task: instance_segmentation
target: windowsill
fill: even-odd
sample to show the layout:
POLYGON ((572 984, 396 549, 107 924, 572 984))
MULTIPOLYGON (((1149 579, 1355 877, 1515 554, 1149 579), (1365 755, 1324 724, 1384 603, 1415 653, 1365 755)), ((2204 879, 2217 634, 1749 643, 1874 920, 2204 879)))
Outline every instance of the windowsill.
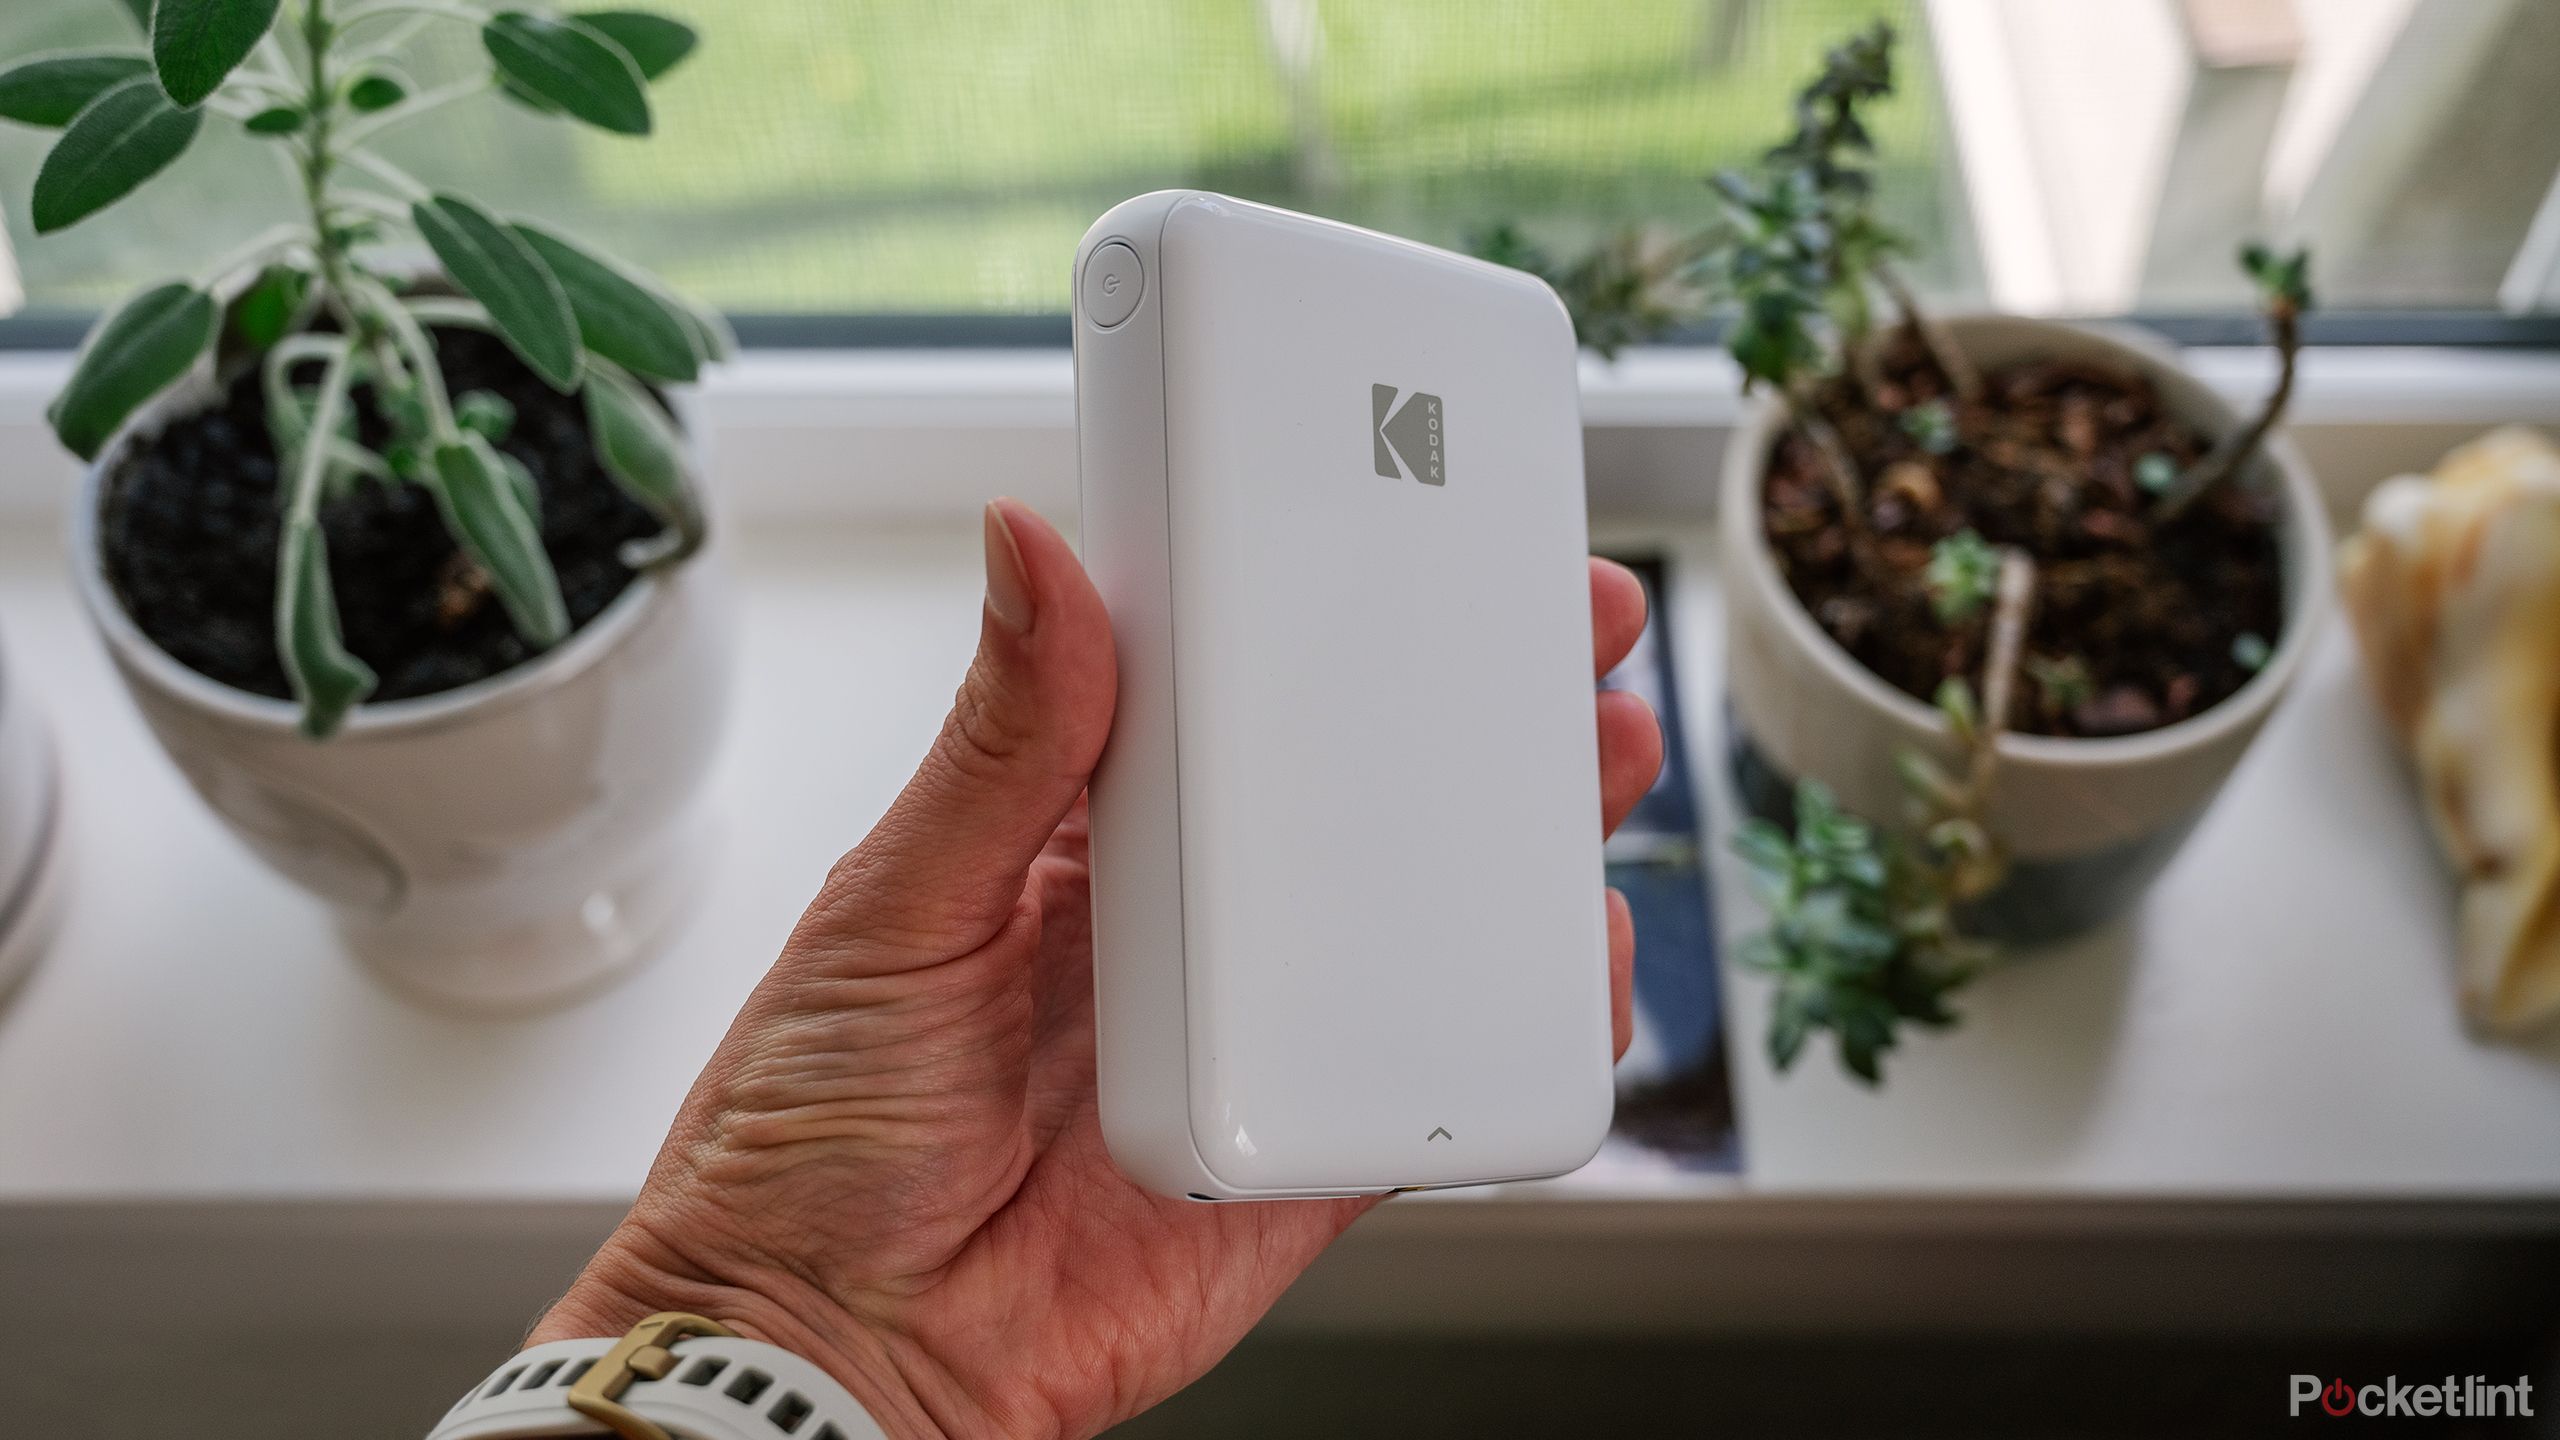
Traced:
MULTIPOLYGON (((1014 493, 1064 521, 1076 510, 1072 364, 1063 349, 753 350, 709 378, 696 399, 721 476, 721 501, 738 520, 926 522, 972 513, 992 493, 1014 493)), ((2343 513, 2390 473, 2427 466, 2449 446, 2486 426, 2506 421, 2560 425, 2560 350, 2345 345, 2307 350, 2290 427, 2343 513)), ((1692 346, 1632 350, 1613 364, 1586 358, 1583 369, 1591 509, 1607 516, 1703 517, 1709 513, 1715 456, 1742 404, 1733 367, 1722 353, 1692 346)), ((69 365, 61 353, 0 353, 0 519, 41 522, 59 514, 78 472, 46 432, 43 413, 69 365)), ((2253 405, 2272 377, 2272 359, 2263 348, 2212 346, 2187 351, 2199 372, 2243 406, 2253 405)))
MULTIPOLYGON (((352 1278, 328 1292, 359 1313, 391 1264, 369 1250, 408 1236, 478 1279, 439 1290, 397 1270, 413 1301, 464 1311, 529 1280, 501 1273, 512 1254, 569 1265, 629 1199, 683 1091, 831 861, 882 810, 935 729, 972 644, 979 592, 975 507, 999 488, 1073 515, 1071 380, 1064 355, 1019 352, 753 354, 704 395, 744 609, 737 719, 719 772, 701 908, 668 952, 620 987, 558 1014, 507 1023, 445 1018, 390 996, 340 954, 317 906, 267 872, 217 825, 150 740, 63 585, 58 524, 71 471, 37 427, 59 359, 0 358, 0 626, 63 742, 74 899, 57 949, 0 1012, 0 1215, 18 1240, 62 1257, 42 1293, 73 1293, 81 1266, 177 1243, 225 1276, 263 1274, 294 1256, 338 1256, 352 1278)), ((2452 903, 2402 771, 2365 705, 2342 626, 2137 920, 1984 982, 1961 1030, 1907 1046, 1881 1095, 1845 1082, 1820 1054, 1782 1080, 1760 1059, 1758 982, 1729 977, 1748 1177, 1691 1177, 1622 1153, 1563 1183, 1403 1200, 1361 1231, 1289 1314, 1461 1315, 1378 1286, 1443 1252, 1471 1274, 1483 1242, 1546 1255, 1596 1324, 1624 1301, 1581 1272, 1580 1245, 1706 1247, 1937 1234, 1998 1252, 2017 1234, 2543 1235, 2560 1213, 2560 1039, 2511 1048, 2470 1040, 2452 1020, 2452 903)), ((1732 814, 1717 786, 1721 613, 1704 510, 1717 447, 1737 405, 1719 360, 1653 351, 1590 374, 1586 398, 1600 539, 1668 549, 1678 574, 1669 616, 1711 817, 1732 814)), ((2497 419, 2560 421, 2560 356, 2359 350, 2312 356, 2298 430, 2341 499, 2497 419)), ((2257 352, 2203 351, 2197 363, 2242 394, 2264 380, 2257 352)), ((1667 1276, 1647 1290, 1662 1317, 1686 1314, 1700 1288, 1667 1276)), ((1772 1276, 1758 1312, 1788 1314, 1787 1284, 1772 1276)), ((1720 918, 1729 933, 1746 916, 1725 874, 1720 918)))
MULTIPOLYGON (((741 594, 739 689, 730 743, 712 781, 700 911, 656 963, 596 999, 535 1019, 501 1023, 446 1017, 393 997, 342 955, 318 906, 267 871, 217 824, 150 739, 62 582, 58 541, 43 528, 0 536, 0 605, 14 668, 50 712, 65 761, 72 901, 58 946, 0 1015, 0 1203, 216 1199, 608 1204, 631 1193, 688 1082, 831 862, 884 808, 935 731, 974 642, 981 587, 973 523, 881 527, 852 520, 732 526, 725 555, 741 594)), ((2469 1039, 2452 1014, 2452 902, 2403 773, 2363 695, 2343 626, 2330 629, 2294 695, 2134 921, 2006 969, 1967 994, 1968 1025, 1946 1036, 1915 1036, 1880 1095, 1847 1082, 1820 1054, 1783 1079, 1760 1056, 1761 981, 1729 973, 1729 1022, 1748 1162, 1746 1179, 1691 1175, 1628 1151, 1555 1185, 1419 1200, 1422 1205, 1778 1197, 1998 1197, 2007 1201, 2560 1201, 2560 1036, 2519 1048, 2469 1039)), ((1666 614, 1719 863, 1728 802, 1719 767, 1723 628, 1710 531, 1693 521, 1603 525, 1601 543, 1663 549, 1676 575, 1666 614)), ((1720 922, 1731 935, 1750 915, 1732 874, 1719 872, 1720 922)))

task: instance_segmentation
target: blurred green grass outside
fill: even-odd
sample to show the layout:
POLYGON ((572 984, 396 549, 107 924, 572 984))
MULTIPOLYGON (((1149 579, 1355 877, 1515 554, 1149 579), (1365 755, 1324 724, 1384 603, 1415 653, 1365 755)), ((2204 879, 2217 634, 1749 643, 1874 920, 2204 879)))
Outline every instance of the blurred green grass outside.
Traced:
MULTIPOLYGON (((1709 213, 1703 174, 1754 155, 1787 123, 1787 98, 1831 40, 1882 15, 1905 31, 1904 92, 1880 117, 1886 207, 1929 251, 1920 273, 1943 290, 1972 274, 1924 45, 1908 0, 1323 0, 1314 7, 1321 38, 1297 80, 1272 41, 1272 14, 1295 14, 1294 0, 984 0, 851 4, 836 0, 653 0, 704 31, 699 55, 657 88, 657 136, 631 141, 531 116, 494 97, 474 100, 402 134, 388 150, 420 177, 562 225, 735 312, 1057 312, 1066 308, 1068 256, 1087 223, 1119 198, 1168 185, 1219 189, 1449 245, 1501 218, 1565 247, 1631 218, 1692 225, 1709 213), (1721 63, 1704 53, 1726 5, 1750 4, 1741 42, 1721 63)), ((49 136, 0 125, 0 203, 33 305, 90 307, 142 282, 186 272, 295 213, 281 166, 219 120, 196 151, 119 208, 54 238, 26 234, 23 203, 49 136)), ((116 0, 48 0, 0 17, 0 56, 130 40, 116 0)), ((466 62, 477 40, 462 26, 438 25, 424 69, 429 80, 466 62)))

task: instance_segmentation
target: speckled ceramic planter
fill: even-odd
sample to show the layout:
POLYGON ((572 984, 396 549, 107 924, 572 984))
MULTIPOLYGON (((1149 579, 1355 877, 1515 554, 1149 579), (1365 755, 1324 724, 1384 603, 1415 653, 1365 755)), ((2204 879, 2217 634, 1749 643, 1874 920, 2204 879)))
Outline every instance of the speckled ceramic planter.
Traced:
MULTIPOLYGON (((2172 858, 2295 677, 2328 609, 2330 534, 2316 488, 2295 450, 2279 435, 2264 449, 2240 482, 2271 487, 2283 497, 2280 533, 2287 618, 2269 661, 2239 692, 2189 719, 2144 734, 2092 739, 2006 734, 1988 820, 2014 856, 2011 879, 1969 918, 1986 935, 2030 943, 2084 932, 2126 910, 2172 858)), ((1730 757, 1738 791, 1750 810, 1784 821, 1796 780, 1819 779, 1854 813, 1890 823, 1905 812, 1893 756, 1907 746, 1952 757, 1956 747, 1936 711, 1861 666, 1818 625, 1789 589, 1766 542, 1763 515, 1764 468, 1784 420, 1776 406, 1763 404, 1739 426, 1725 455, 1718 538, 1729 616, 1728 684, 1730 757)), ((2210 438, 2230 433, 2244 418, 2185 369, 2170 348, 2136 331, 2000 316, 1951 318, 1956 339, 1986 369, 2042 355, 2072 358, 2144 374, 2167 406, 2210 438)))
POLYGON ((715 547, 664 577, 641 576, 583 629, 532 662, 455 691, 358 707, 326 742, 303 737, 296 704, 231 688, 184 666, 148 639, 126 613, 107 580, 97 529, 104 482, 128 436, 93 468, 73 517, 72 556, 77 588, 126 686, 170 758, 229 827, 277 871, 330 905, 350 950, 398 989, 456 1008, 513 1013, 555 1003, 598 987, 649 953, 687 909, 700 869, 689 812, 722 730, 730 684, 732 633, 726 579, 715 547))

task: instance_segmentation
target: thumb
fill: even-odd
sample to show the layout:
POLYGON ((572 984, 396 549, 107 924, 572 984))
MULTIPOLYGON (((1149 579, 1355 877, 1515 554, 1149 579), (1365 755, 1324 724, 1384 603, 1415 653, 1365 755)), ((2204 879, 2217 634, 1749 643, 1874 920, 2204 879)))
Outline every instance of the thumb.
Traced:
POLYGON ((886 971, 928 964, 975 950, 997 935, 1020 902, 1028 868, 1083 790, 1110 729, 1117 676, 1108 615, 1097 591, 1062 535, 1018 500, 997 500, 984 513, 987 584, 979 649, 946 721, 917 772, 869 835, 839 863, 803 928, 823 930, 834 946, 860 946, 868 968, 886 971))

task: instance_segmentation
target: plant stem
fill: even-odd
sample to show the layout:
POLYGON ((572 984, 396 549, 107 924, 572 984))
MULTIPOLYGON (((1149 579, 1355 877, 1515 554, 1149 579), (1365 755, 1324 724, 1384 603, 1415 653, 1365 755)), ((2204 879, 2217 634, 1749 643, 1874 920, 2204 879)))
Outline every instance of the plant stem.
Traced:
POLYGON ((1882 412, 1884 408, 1878 399, 1887 383, 1879 337, 1870 332, 1845 347, 1853 378, 1870 407, 1882 412))
POLYGON ((379 282, 368 281, 365 295, 368 311, 385 327, 393 342, 407 354, 415 372, 420 402, 426 411, 430 434, 440 444, 458 438, 451 402, 433 342, 415 316, 379 282))
POLYGON ((2251 424, 2229 436, 2161 493, 2153 508, 2152 520, 2155 530, 2175 522, 2200 497, 2241 470, 2260 447, 2289 404, 2295 384, 2300 343, 2300 312, 2292 302, 2279 299, 2270 305, 2268 317, 2274 332, 2280 367, 2277 385, 2251 424))
POLYGON ((284 519, 286 531, 317 525, 321 494, 331 458, 332 447, 350 386, 353 347, 342 341, 328 345, 329 361, 316 397, 313 413, 295 464, 294 480, 284 519))
POLYGON ((483 77, 422 92, 390 108, 347 127, 341 138, 342 145, 352 147, 364 144, 386 130, 419 118, 448 104, 487 92, 494 88, 493 80, 483 77))
MULTIPOLYGON (((336 128, 341 117, 329 60, 337 32, 328 15, 328 0, 307 0, 302 32, 308 56, 307 129, 303 165, 304 194, 315 236, 315 249, 327 302, 349 341, 351 350, 370 354, 380 389, 403 373, 403 367, 380 323, 359 302, 359 284, 346 233, 332 223, 331 182, 341 156, 336 128)), ((432 368, 432 352, 425 359, 432 368)))
POLYGON ((1939 321, 1920 306, 1913 292, 1889 263, 1878 259, 1873 266, 1873 274, 1890 296, 1905 326, 1920 340, 1949 382, 1959 400, 1969 402, 1980 399, 1983 381, 1968 355, 1939 321))
POLYGON ((333 28, 327 14, 327 0, 307 0, 302 32, 308 54, 306 80, 307 131, 302 170, 304 197, 317 240, 316 249, 323 284, 329 292, 331 306, 350 341, 360 346, 366 342, 365 328, 353 308, 348 248, 340 232, 330 223, 328 189, 338 158, 332 142, 338 111, 329 64, 333 28))
POLYGON ((438 0, 382 0, 382 3, 364 5, 349 13, 345 23, 348 28, 376 19, 396 15, 430 18, 442 18, 475 25, 484 24, 489 17, 488 12, 475 6, 438 0))
POLYGON ((1966 807, 1977 819, 1986 801, 1997 762, 1997 739, 2006 729, 2019 674, 2024 639, 2031 616, 2036 577, 2036 564, 2024 550, 2009 546, 2003 550, 1983 679, 1983 706, 1980 726, 1965 780, 1966 807))
MULTIPOLYGON (((412 16, 389 29, 378 38, 352 50, 345 63, 352 68, 362 68, 399 53, 436 21, 433 16, 412 16)), ((341 24, 342 37, 351 31, 353 25, 373 17, 360 15, 341 24)))
POLYGON ((301 225, 289 224, 271 228, 256 239, 225 256, 199 274, 201 284, 211 287, 254 264, 263 264, 282 252, 312 243, 313 237, 301 225))
POLYGON ((421 182, 392 163, 370 154, 359 151, 352 151, 341 154, 340 158, 361 169, 413 200, 426 199, 433 193, 421 182))
POLYGON ((1845 442, 1814 401, 1809 384, 1799 381, 1788 385, 1781 393, 1791 417, 1812 441, 1823 462, 1824 477, 1853 537, 1862 540, 1868 529, 1864 505, 1865 485, 1861 471, 1845 442))
POLYGON ((418 323, 429 326, 472 329, 492 334, 497 333, 494 322, 485 307, 474 301, 451 297, 420 296, 402 302, 403 309, 418 323))
POLYGON ((330 196, 330 209, 333 214, 342 213, 360 218, 381 220, 405 225, 411 219, 409 210, 386 197, 372 192, 340 188, 330 196))

